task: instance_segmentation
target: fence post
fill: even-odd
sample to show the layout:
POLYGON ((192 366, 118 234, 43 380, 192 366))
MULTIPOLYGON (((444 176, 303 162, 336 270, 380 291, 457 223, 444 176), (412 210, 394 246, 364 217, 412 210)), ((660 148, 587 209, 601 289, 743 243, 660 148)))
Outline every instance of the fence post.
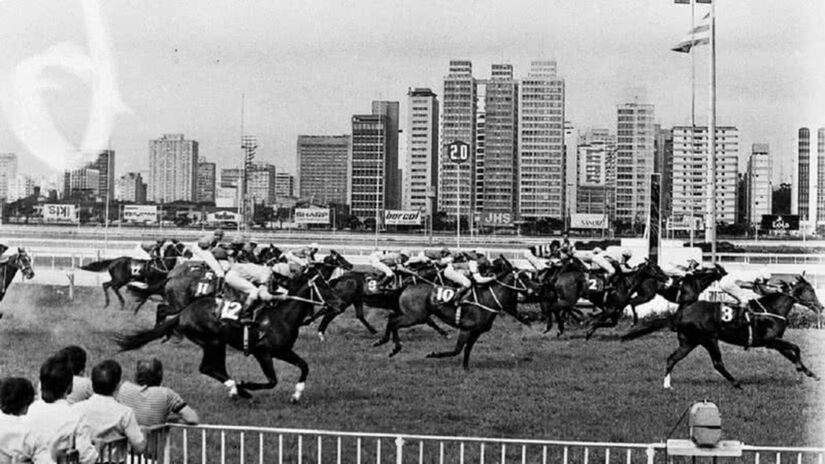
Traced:
POLYGON ((402 436, 397 436, 394 442, 396 447, 396 464, 403 464, 403 448, 405 441, 402 436))
POLYGON ((69 300, 73 302, 74 292, 74 285, 75 275, 73 271, 66 274, 68 278, 69 282, 69 300))
POLYGON ((647 464, 654 464, 655 449, 654 449, 653 445, 650 445, 646 448, 647 464))

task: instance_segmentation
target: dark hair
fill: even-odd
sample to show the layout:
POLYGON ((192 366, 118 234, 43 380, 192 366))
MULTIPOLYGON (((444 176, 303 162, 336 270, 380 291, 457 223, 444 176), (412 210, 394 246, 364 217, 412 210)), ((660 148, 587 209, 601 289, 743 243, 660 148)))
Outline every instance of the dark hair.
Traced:
POLYGON ((152 358, 151 360, 141 360, 137 362, 135 377, 135 380, 138 385, 145 386, 160 386, 163 376, 163 367, 160 360, 156 358, 152 358))
POLYGON ((61 399, 71 392, 73 377, 71 367, 66 357, 51 356, 42 365, 40 371, 41 396, 45 403, 52 403, 57 400, 61 399))
POLYGON ((4 413, 9 415, 20 416, 26 414, 28 408, 34 400, 34 389, 32 384, 28 379, 19 377, 12 377, 3 380, 0 384, 0 409, 4 413))
POLYGON ((55 356, 60 357, 65 357, 69 364, 74 375, 79 375, 86 369, 87 356, 86 352, 82 347, 75 345, 71 345, 63 348, 57 352, 55 356))
POLYGON ((92 369, 91 379, 94 393, 101 395, 108 396, 113 395, 121 381, 122 370, 120 365, 116 361, 109 359, 101 362, 92 369))

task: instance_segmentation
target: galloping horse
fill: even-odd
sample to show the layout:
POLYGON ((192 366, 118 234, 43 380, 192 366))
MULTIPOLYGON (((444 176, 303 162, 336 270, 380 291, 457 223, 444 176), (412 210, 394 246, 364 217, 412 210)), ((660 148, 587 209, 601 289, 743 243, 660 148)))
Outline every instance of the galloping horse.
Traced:
POLYGON ((171 240, 164 245, 161 259, 151 260, 134 259, 127 256, 93 262, 80 267, 83 271, 100 272, 107 270, 111 276, 111 280, 103 283, 105 299, 104 307, 108 307, 110 302, 108 288, 112 289, 120 302, 122 310, 125 305, 125 301, 119 291, 120 288, 137 278, 141 278, 147 285, 147 289, 135 291, 138 296, 138 302, 135 311, 139 310, 151 295, 160 293, 163 288, 162 284, 168 273, 176 266, 178 257, 183 257, 188 253, 183 243, 176 240, 171 240))
MULTIPOLYGON (((702 268, 682 277, 675 278, 672 285, 668 286, 655 282, 655 291, 669 301, 677 304, 680 308, 699 300, 700 294, 714 282, 728 274, 723 267, 716 263, 713 268, 702 268)), ((631 300, 631 305, 640 304, 638 299, 647 298, 647 294, 650 290, 651 285, 650 281, 646 281, 637 289, 637 296, 631 300)))
MULTIPOLYGON (((391 335, 395 346, 390 354, 390 358, 402 350, 397 329, 425 323, 430 315, 434 315, 449 325, 460 330, 455 348, 451 351, 429 353, 428 358, 454 357, 464 351, 463 368, 468 369, 471 350, 480 336, 491 329, 494 321, 499 312, 503 311, 529 327, 530 323, 517 312, 518 293, 530 293, 536 290, 537 286, 534 282, 526 277, 528 271, 520 270, 509 267, 497 275, 494 281, 487 285, 475 287, 465 295, 457 308, 450 299, 455 295, 455 290, 449 287, 436 286, 426 283, 415 284, 405 288, 399 299, 399 310, 389 315, 384 337, 373 345, 378 346, 388 343, 391 335)), ((501 268, 501 263, 497 258, 495 268, 501 268)))
MULTIPOLYGON (((259 309, 256 319, 256 325, 249 330, 250 352, 258 362, 267 379, 266 383, 237 382, 228 375, 226 368, 226 345, 243 351, 243 328, 239 323, 231 321, 221 321, 216 313, 219 309, 219 301, 214 298, 201 298, 184 308, 181 312, 154 328, 115 338, 122 351, 138 349, 150 342, 178 331, 203 349, 203 357, 199 369, 201 373, 216 379, 228 386, 230 396, 251 397, 250 390, 272 389, 277 385, 277 377, 273 364, 273 358, 282 360, 299 368, 301 372, 292 397, 292 402, 297 402, 301 397, 309 371, 307 363, 293 351, 302 323, 312 312, 315 305, 328 306, 337 311, 343 303, 314 271, 302 275, 296 279, 290 291, 291 299, 276 304, 268 303, 259 309)), ((223 302, 221 306, 233 303, 223 302)))
MULTIPOLYGON (((819 378, 802 363, 799 346, 782 339, 787 323, 787 315, 795 304, 800 304, 821 315, 823 307, 810 283, 798 275, 792 285, 785 284, 781 292, 767 295, 750 302, 747 308, 739 310, 718 302, 697 301, 681 309, 674 317, 674 326, 678 334, 679 346, 668 358, 663 388, 671 388, 671 373, 675 365, 699 345, 703 346, 710 355, 715 369, 720 373, 736 388, 741 388, 740 384, 725 368, 718 344, 720 340, 730 344, 745 347, 764 347, 776 350, 793 363, 799 371, 817 380, 819 378)), ((668 326, 668 324, 657 323, 630 331, 622 337, 623 341, 635 339, 668 326)))
MULTIPOLYGON (((18 248, 18 253, 13 255, 8 255, 4 261, 0 265, 0 302, 4 297, 6 292, 18 270, 21 271, 25 279, 30 279, 34 277, 34 272, 32 268, 32 260, 30 255, 26 252, 24 248, 18 248)), ((1 318, 3 313, 0 313, 1 318)))

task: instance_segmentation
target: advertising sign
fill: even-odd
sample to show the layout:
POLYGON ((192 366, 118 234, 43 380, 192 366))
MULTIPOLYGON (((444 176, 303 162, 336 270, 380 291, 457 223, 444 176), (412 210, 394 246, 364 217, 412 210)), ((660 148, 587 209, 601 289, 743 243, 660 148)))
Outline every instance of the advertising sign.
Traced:
POLYGON ((207 223, 216 223, 229 222, 240 223, 242 220, 242 216, 236 212, 226 211, 219 211, 207 214, 207 223))
POLYGON ((330 209, 312 208, 296 208, 294 215, 294 222, 301 224, 330 224, 330 209))
POLYGON ((799 215, 762 215, 761 229, 766 230, 774 230, 778 231, 789 230, 799 230, 799 215))
POLYGON ((79 218, 78 211, 75 205, 67 204, 43 204, 43 218, 45 222, 58 222, 79 223, 79 218))
POLYGON ((386 210, 384 213, 384 225, 421 225, 422 214, 421 211, 409 210, 386 210))
POLYGON ((570 227, 574 229, 603 229, 607 228, 607 217, 603 214, 583 214, 580 213, 571 215, 570 227))
POLYGON ((513 221, 513 215, 510 213, 492 213, 488 212, 481 215, 479 219, 480 224, 486 226, 498 226, 511 225, 513 221))
POLYGON ((157 223, 157 206, 153 205, 124 205, 123 210, 123 222, 149 224, 153 224, 157 223))

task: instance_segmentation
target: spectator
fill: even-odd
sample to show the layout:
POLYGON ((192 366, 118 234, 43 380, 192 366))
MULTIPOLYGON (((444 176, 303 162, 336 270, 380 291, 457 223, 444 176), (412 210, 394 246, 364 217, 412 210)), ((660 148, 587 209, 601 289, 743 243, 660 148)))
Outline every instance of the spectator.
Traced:
POLYGON ((198 424, 199 420, 197 413, 172 389, 161 386, 163 375, 163 367, 160 360, 154 358, 150 360, 142 360, 137 363, 135 379, 136 383, 124 382, 116 397, 118 401, 132 408, 139 424, 143 427, 148 427, 173 422, 179 422, 193 425, 198 424))
POLYGON ((38 441, 44 444, 51 454, 51 458, 56 461, 65 459, 67 454, 76 452, 80 464, 92 464, 98 459, 98 453, 91 441, 90 430, 85 418, 81 412, 69 404, 66 398, 72 387, 72 371, 65 357, 52 356, 43 363, 40 370, 41 400, 34 402, 29 409, 26 418, 27 424, 34 432, 38 441))
POLYGON ((114 396, 121 382, 121 367, 115 360, 105 360, 95 366, 92 371, 92 384, 94 393, 91 398, 76 404, 76 408, 84 414, 90 427, 93 439, 99 443, 109 442, 126 437, 133 450, 138 453, 142 453, 146 444, 144 436, 135 418, 134 412, 131 408, 116 401, 114 396))
POLYGON ((76 345, 72 345, 64 348, 57 352, 56 356, 66 358, 73 372, 73 381, 71 393, 67 397, 67 401, 72 404, 85 400, 91 397, 93 393, 92 384, 91 380, 87 377, 83 376, 86 367, 87 357, 86 351, 82 348, 76 345))
POLYGON ((50 460, 47 448, 37 440, 36 436, 26 422, 24 416, 34 400, 34 387, 28 379, 22 378, 9 378, 0 383, 0 423, 0 464, 13 464, 27 462, 41 462, 50 460))

